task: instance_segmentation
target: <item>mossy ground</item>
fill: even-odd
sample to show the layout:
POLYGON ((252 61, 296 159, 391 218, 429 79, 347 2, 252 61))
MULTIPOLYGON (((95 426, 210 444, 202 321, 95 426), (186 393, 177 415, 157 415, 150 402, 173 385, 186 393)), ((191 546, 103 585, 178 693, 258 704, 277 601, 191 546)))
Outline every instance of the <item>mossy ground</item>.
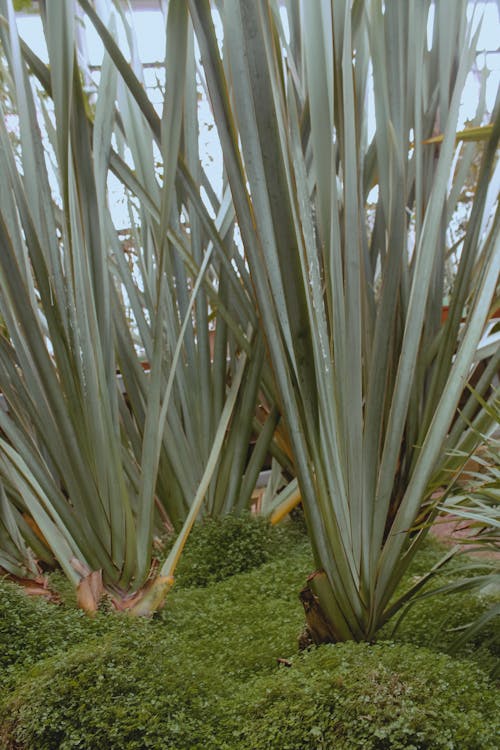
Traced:
MULTIPOLYGON (((240 530, 243 548, 250 538, 265 551, 255 557, 256 568, 198 587, 187 574, 170 594, 166 607, 151 623, 102 612, 91 620, 69 606, 56 606, 29 599, 9 584, 0 584, 0 678, 2 685, 0 748, 39 750, 82 748, 203 750, 335 748, 390 748, 495 750, 498 725, 493 725, 499 709, 498 694, 486 673, 495 658, 489 630, 454 658, 445 654, 455 628, 486 606, 472 594, 423 601, 411 609, 392 638, 377 645, 349 644, 324 647, 297 655, 297 637, 304 623, 298 593, 313 565, 307 540, 294 529, 274 537, 252 527, 248 532, 240 530), (280 658, 293 664, 289 667, 278 664, 280 658)), ((195 539, 184 560, 185 572, 207 570, 206 558, 212 554, 215 566, 220 545, 210 553, 206 540, 195 539), (200 547, 205 559, 197 562, 200 547)), ((429 543, 409 573, 410 578, 422 574, 443 552, 437 544, 429 543)), ((392 625, 381 632, 381 639, 391 638, 392 625)), ((453 564, 445 574, 449 578, 457 574, 453 564)))

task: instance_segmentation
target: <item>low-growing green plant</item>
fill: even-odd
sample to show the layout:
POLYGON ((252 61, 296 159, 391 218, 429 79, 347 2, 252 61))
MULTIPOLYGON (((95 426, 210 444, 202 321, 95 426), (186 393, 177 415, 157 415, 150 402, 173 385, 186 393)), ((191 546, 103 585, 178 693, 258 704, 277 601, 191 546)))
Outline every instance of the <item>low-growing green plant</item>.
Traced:
MULTIPOLYGON (((270 666, 268 648, 261 651, 262 637, 256 636, 253 676, 233 668, 242 656, 237 639, 230 644, 212 634, 212 650, 225 649, 212 661, 204 644, 152 627, 149 634, 140 633, 134 622, 127 633, 75 648, 38 664, 4 704, 0 742, 5 750, 97 749, 128 750, 147 748, 241 750, 269 749, 294 750, 333 748, 340 750, 372 749, 413 750, 495 750, 499 699, 485 673, 473 661, 459 660, 425 649, 387 642, 375 645, 339 644, 309 651, 289 662, 291 668, 270 666), (225 672, 224 661, 233 667, 225 672)), ((250 654, 251 643, 242 648, 250 654)))
POLYGON ((86 635, 95 623, 75 611, 49 604, 43 600, 31 598, 25 595, 19 587, 2 579, 0 587, 0 688, 5 681, 14 665, 31 665, 46 656, 65 649, 68 644, 74 643, 86 635))
MULTIPOLYGON (((397 749, 494 748, 496 700, 493 686, 475 659, 456 660, 438 651, 447 647, 446 629, 435 635, 433 628, 448 610, 451 625, 477 613, 482 605, 476 597, 432 598, 414 605, 395 634, 399 642, 374 645, 338 644, 297 655, 297 639, 304 616, 296 591, 311 565, 311 550, 306 540, 285 529, 276 534, 281 543, 273 547, 272 560, 256 568, 202 588, 174 587, 163 610, 150 622, 98 613, 92 621, 76 610, 28 598, 9 583, 0 584, 0 668, 8 666, 9 684, 0 701, 0 747, 6 750, 21 747, 25 750, 93 750, 104 747, 111 750, 153 748, 238 750, 268 748, 397 749), (278 658, 292 667, 278 667, 278 658), (418 646, 432 643, 433 650, 418 646)), ((408 575, 419 576, 443 555, 440 545, 430 542, 417 558, 408 575)), ((217 539, 218 526, 209 524, 198 531, 204 539, 217 539)), ((244 519, 242 536, 256 533, 252 520, 244 519)), ((460 572, 454 560, 445 574, 450 580, 460 572)))
MULTIPOLYGON (((460 658, 471 658, 493 677, 500 673, 500 640, 497 622, 492 618, 487 618, 487 614, 498 602, 498 593, 471 587, 458 591, 459 584, 463 579, 464 571, 473 567, 478 576, 485 577, 488 572, 487 561, 479 560, 474 561, 465 554, 455 554, 436 574, 421 596, 416 598, 395 621, 386 624, 379 633, 379 640, 389 639, 415 646, 423 646, 438 651, 456 655, 460 658), (457 645, 457 639, 476 622, 481 622, 484 626, 457 645), (433 596, 433 591, 445 590, 457 587, 453 597, 437 593, 433 596)), ((431 536, 416 557, 401 584, 401 589, 416 583, 442 561, 446 549, 443 544, 431 536)))
POLYGON ((76 647, 67 655, 60 655, 44 661, 30 673, 29 678, 9 701, 0 742, 5 749, 20 746, 39 750, 101 747, 132 750, 145 748, 174 747, 201 748, 203 736, 210 743, 210 714, 205 718, 206 707, 211 700, 210 683, 198 674, 192 679, 189 662, 164 638, 151 640, 151 634, 145 637, 133 627, 117 641, 112 636, 98 643, 76 647))
MULTIPOLYGON (((97 614, 93 621, 73 609, 28 598, 11 584, 1 583, 0 654, 10 680, 0 705, 0 748, 21 747, 25 750, 119 748, 156 748, 237 750, 267 748, 397 748, 471 748, 494 748, 495 694, 483 670, 471 659, 456 660, 438 651, 448 645, 443 630, 436 640, 432 629, 448 610, 450 623, 459 622, 464 605, 475 615, 483 604, 476 598, 431 599, 416 604, 395 634, 400 642, 374 645, 337 644, 295 656, 303 614, 296 592, 312 561, 308 543, 291 543, 294 534, 287 529, 276 534, 283 543, 273 546, 272 559, 259 567, 203 588, 174 588, 166 606, 152 622, 97 614), (431 644, 434 635, 433 651, 414 644, 431 644), (276 666, 280 657, 293 667, 276 666)), ((440 544, 430 542, 417 558, 409 574, 416 577, 443 556, 440 544)), ((199 537, 216 543, 220 529, 217 524, 200 525, 199 537)), ((249 518, 240 521, 246 540, 266 528, 249 518)), ((461 573, 454 560, 445 573, 450 580, 461 573)), ((226 529, 233 528, 236 519, 227 519, 226 529)))
POLYGON ((500 698, 494 692, 487 677, 478 666, 465 660, 461 661, 423 649, 387 642, 374 645, 349 643, 324 646, 305 653, 293 661, 291 668, 260 677, 245 686, 232 702, 234 726, 239 728, 231 747, 258 750, 278 747, 282 750, 317 750, 331 748, 338 750, 446 750, 459 749, 496 750, 498 737, 500 698))
POLYGON ((207 518, 193 528, 183 555, 180 561, 177 574, 179 584, 183 586, 206 586, 214 582, 223 580, 235 574, 248 571, 269 561, 279 548, 283 549, 294 544, 301 537, 300 529, 290 522, 286 528, 274 527, 264 518, 247 513, 238 515, 231 515, 221 518, 207 518))
POLYGON ((455 653, 460 658, 473 658, 485 671, 494 675, 499 674, 500 662, 500 639, 498 631, 498 622, 491 620, 471 638, 461 644, 459 648, 455 648, 456 640, 471 624, 483 618, 492 605, 492 597, 480 596, 473 592, 456 593, 452 598, 445 596, 434 596, 416 602, 414 606, 409 608, 396 626, 392 623, 382 629, 381 638, 391 636, 399 642, 418 647, 423 646, 440 652, 455 653))
MULTIPOLYGON (((56 605, 38 597, 27 596, 20 587, 4 579, 0 579, 0 691, 14 676, 16 671, 20 673, 44 658, 59 654, 84 641, 101 638, 105 634, 111 631, 118 633, 130 626, 129 618, 121 617, 112 618, 99 614, 91 618, 73 606, 56 605)), ((148 626, 140 620, 135 628, 143 630, 148 626)))
POLYGON ((17 684, 9 692, 0 708, 0 748, 12 748, 20 745, 27 750, 92 748, 184 748, 219 747, 217 736, 223 717, 219 709, 222 698, 228 699, 242 684, 261 672, 272 673, 277 659, 294 652, 304 614, 295 591, 312 562, 307 543, 261 567, 205 588, 173 590, 166 606, 155 620, 146 623, 129 618, 107 618, 97 615, 96 621, 112 622, 112 632, 80 645, 78 635, 53 655, 32 668, 19 670, 17 684))

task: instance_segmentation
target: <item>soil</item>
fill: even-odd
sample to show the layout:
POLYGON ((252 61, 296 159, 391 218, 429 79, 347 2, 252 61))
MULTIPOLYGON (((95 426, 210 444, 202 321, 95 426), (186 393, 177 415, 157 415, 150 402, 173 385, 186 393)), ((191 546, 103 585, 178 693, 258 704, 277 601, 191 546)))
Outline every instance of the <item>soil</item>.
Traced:
MULTIPOLYGON (((433 526, 430 533, 440 541, 449 546, 454 546, 462 540, 469 540, 473 538, 476 530, 463 519, 451 516, 440 516, 433 526)), ((469 555, 480 558, 500 561, 500 550, 486 549, 475 549, 474 545, 469 542, 462 544, 462 547, 469 555)))

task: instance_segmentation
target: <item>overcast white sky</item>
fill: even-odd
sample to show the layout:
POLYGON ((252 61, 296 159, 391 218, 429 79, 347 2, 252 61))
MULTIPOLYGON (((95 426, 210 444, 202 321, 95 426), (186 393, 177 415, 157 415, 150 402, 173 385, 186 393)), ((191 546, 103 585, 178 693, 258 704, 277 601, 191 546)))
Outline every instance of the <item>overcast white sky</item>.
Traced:
MULTIPOLYGON (((490 53, 478 60, 480 68, 486 63, 492 71, 488 88, 488 98, 491 103, 495 96, 500 80, 500 21, 498 4, 490 2, 480 3, 484 12, 484 19, 478 44, 478 49, 490 53)), ((163 62, 165 50, 165 38, 163 18, 160 11, 142 10, 133 12, 133 20, 136 31, 140 56, 143 63, 163 62)), ((47 54, 39 17, 35 15, 25 16, 18 18, 19 30, 22 36, 32 48, 42 59, 47 60, 47 54)), ((96 33, 91 24, 87 24, 87 39, 89 60, 92 65, 100 65, 103 54, 103 47, 96 33)))
MULTIPOLYGON (((478 57, 478 66, 480 70, 486 65, 491 72, 487 84, 486 100, 488 111, 492 110, 500 81, 500 21, 498 4, 487 1, 479 4, 479 10, 484 10, 484 19, 478 44, 478 50, 486 52, 478 57)), ((165 53, 165 34, 163 17, 160 11, 140 10, 133 13, 133 20, 141 61, 146 64, 163 62, 165 53)), ((200 151, 204 168, 216 190, 220 190, 222 169, 220 153, 208 103, 202 100, 200 104, 200 151)), ((18 26, 20 34, 30 46, 42 59, 47 60, 47 53, 39 15, 23 15, 18 18, 18 26)), ((478 82, 470 75, 463 99, 460 120, 460 124, 474 116, 477 104, 478 82)), ((86 31, 87 51, 90 64, 100 66, 104 50, 97 34, 91 24, 87 22, 86 31)), ((146 85, 153 85, 157 71, 145 71, 146 85)), ((161 92, 151 92, 153 100, 160 100, 161 92)), ((128 218, 124 214, 123 222, 128 223, 128 218)), ((123 34, 123 49, 127 48, 123 34)), ((123 225, 122 220, 118 218, 118 225, 123 225)))

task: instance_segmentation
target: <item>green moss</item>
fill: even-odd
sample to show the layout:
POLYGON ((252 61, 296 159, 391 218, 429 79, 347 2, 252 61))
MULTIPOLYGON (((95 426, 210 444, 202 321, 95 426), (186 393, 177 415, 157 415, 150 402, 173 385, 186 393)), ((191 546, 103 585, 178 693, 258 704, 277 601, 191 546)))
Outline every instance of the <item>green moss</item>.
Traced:
POLYGON ((496 750, 500 726, 500 699, 479 667, 468 661, 461 661, 423 649, 389 643, 375 645, 346 643, 314 649, 295 659, 291 668, 281 669, 277 674, 262 676, 247 684, 226 708, 233 718, 233 733, 239 726, 236 748, 257 750, 278 747, 282 750, 301 750, 327 748, 342 750, 381 750, 388 748, 395 750, 496 750))
POLYGON ((92 620, 78 610, 52 604, 35 597, 28 597, 21 588, 5 580, 0 580, 0 688, 10 677, 15 668, 20 669, 32 664, 49 655, 63 651, 84 639, 95 637, 116 624, 99 617, 92 620))
POLYGON ((290 522, 282 527, 272 527, 264 518, 247 513, 237 515, 229 515, 219 519, 207 518, 194 526, 180 561, 176 577, 177 585, 186 587, 199 586, 206 586, 236 574, 252 570, 267 562, 279 552, 283 553, 293 547, 299 541, 304 542, 304 536, 297 524, 290 522))
POLYGON ((199 747, 204 734, 209 738, 210 722, 205 722, 204 713, 211 688, 205 679, 192 680, 189 663, 181 661, 175 644, 164 638, 153 638, 151 630, 148 634, 140 634, 134 627, 128 632, 117 639, 109 636, 99 643, 74 648, 70 653, 47 660, 31 671, 29 678, 8 702, 3 727, 3 747, 15 747, 16 743, 22 747, 40 750, 76 748, 122 748, 199 747))
MULTIPOLYGON (((446 612, 455 624, 484 606, 475 596, 428 599, 411 610, 396 633, 399 644, 339 644, 297 655, 297 638, 305 618, 297 595, 313 565, 308 541, 285 530, 283 543, 275 545, 270 561, 202 588, 173 587, 164 609, 151 622, 100 613, 92 621, 75 610, 29 599, 9 584, 0 585, 0 657, 11 673, 0 707, 0 747, 9 750, 128 748, 247 750, 301 748, 352 750, 359 748, 493 749, 497 703, 493 686, 479 665, 471 660, 457 660, 438 652, 449 642, 435 630, 439 612, 446 612), (293 661, 292 668, 278 667, 279 657, 293 661), (412 644, 432 644, 433 651, 412 644)), ((441 548, 430 545, 408 573, 408 581, 441 556, 441 548)), ((484 649, 485 665, 492 655, 484 649)), ((446 575, 456 575, 452 566, 446 575)))
MULTIPOLYGON (((406 643, 433 648, 442 651, 452 647, 463 627, 477 619, 489 608, 492 598, 470 592, 433 596, 416 602, 405 611, 399 620, 398 616, 386 625, 379 634, 379 638, 390 637, 406 643)), ((500 648, 498 622, 491 620, 461 651, 462 656, 471 656, 482 646, 487 646, 489 655, 500 656, 500 648)))
POLYGON ((258 658, 249 659, 250 649, 233 639, 230 650, 224 636, 212 639, 211 652, 219 652, 219 658, 211 659, 207 641, 201 644, 165 634, 152 627, 146 635, 134 631, 87 646, 76 647, 67 654, 51 658, 36 666, 3 707, 3 748, 22 747, 26 750, 74 749, 94 750, 105 747, 113 750, 151 748, 183 750, 202 748, 224 750, 306 750, 310 748, 421 750, 495 750, 500 703, 491 683, 477 665, 426 650, 388 643, 373 645, 348 643, 322 647, 294 658, 291 669, 272 665, 262 637, 252 647, 258 658))
POLYGON ((219 711, 223 698, 229 699, 238 687, 256 674, 272 674, 278 659, 294 651, 303 618, 297 592, 311 565, 309 549, 303 544, 294 554, 273 561, 246 574, 240 574, 207 588, 173 591, 165 608, 154 621, 145 623, 126 618, 107 635, 46 659, 18 676, 17 686, 6 696, 0 712, 0 721, 3 725, 3 747, 9 748, 19 744, 26 750, 81 748, 220 748, 218 737, 225 717, 219 711))

